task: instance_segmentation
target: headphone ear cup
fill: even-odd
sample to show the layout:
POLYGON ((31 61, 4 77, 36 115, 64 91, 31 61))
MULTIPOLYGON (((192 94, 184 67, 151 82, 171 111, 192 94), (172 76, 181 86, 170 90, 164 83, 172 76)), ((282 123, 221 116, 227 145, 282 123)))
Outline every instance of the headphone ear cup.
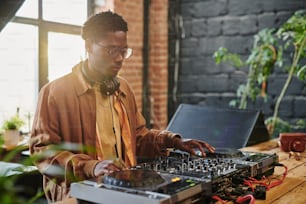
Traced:
POLYGON ((82 70, 81 68, 82 73, 86 80, 88 80, 91 84, 98 83, 100 86, 100 90, 103 95, 107 95, 107 96, 111 95, 116 92, 119 88, 120 87, 120 83, 119 78, 115 77, 111 78, 105 78, 101 81, 98 82, 90 78, 86 72, 86 70, 83 62, 82 66, 82 70))
POLYGON ((108 96, 113 94, 114 93, 119 89, 120 85, 119 79, 116 77, 114 77, 114 78, 102 81, 104 82, 100 84, 100 89, 102 93, 102 94, 107 95, 108 95, 108 96))

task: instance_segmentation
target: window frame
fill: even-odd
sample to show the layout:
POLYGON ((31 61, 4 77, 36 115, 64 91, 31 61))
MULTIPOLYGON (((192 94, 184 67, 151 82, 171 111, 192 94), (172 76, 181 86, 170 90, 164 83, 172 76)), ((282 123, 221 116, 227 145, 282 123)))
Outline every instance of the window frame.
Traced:
MULTIPOLYGON (((62 23, 47 21, 42 18, 43 14, 42 3, 43 0, 38 0, 38 18, 36 19, 25 17, 18 16, 14 16, 11 22, 32 25, 37 26, 38 30, 38 81, 39 79, 38 86, 38 92, 45 84, 49 82, 48 79, 48 69, 49 71, 48 62, 48 33, 50 32, 70 34, 76 35, 80 35, 81 26, 62 23)), ((94 0, 87 0, 87 16, 89 17, 94 11, 93 7, 94 3, 94 0)))

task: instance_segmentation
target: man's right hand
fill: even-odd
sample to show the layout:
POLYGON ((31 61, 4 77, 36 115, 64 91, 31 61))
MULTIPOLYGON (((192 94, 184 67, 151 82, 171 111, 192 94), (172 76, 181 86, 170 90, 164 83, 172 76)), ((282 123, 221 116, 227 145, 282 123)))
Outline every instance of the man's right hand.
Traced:
POLYGON ((96 177, 99 176, 106 174, 112 173, 112 172, 121 170, 122 168, 120 166, 116 165, 114 161, 112 160, 104 160, 100 162, 95 166, 94 173, 94 174, 96 177))

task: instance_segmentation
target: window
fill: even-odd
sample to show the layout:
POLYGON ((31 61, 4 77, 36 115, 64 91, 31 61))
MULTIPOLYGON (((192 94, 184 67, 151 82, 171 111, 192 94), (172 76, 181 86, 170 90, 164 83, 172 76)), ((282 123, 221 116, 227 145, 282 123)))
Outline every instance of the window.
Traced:
POLYGON ((85 0, 67 0, 63 1, 55 0, 44 0, 42 1, 43 11, 43 19, 49 21, 78 25, 82 25, 83 23, 87 18, 87 8, 86 10, 87 1, 85 0))
POLYGON ((6 25, 0 34, 0 52, 2 65, 0 69, 0 89, 2 96, 0 102, 0 125, 6 119, 15 114, 18 107, 20 116, 27 120, 27 124, 22 130, 26 132, 30 131, 33 117, 36 107, 37 99, 40 88, 48 82, 70 72, 72 67, 79 62, 81 58, 84 58, 85 52, 84 43, 80 36, 81 26, 90 14, 91 0, 67 0, 63 1, 57 0, 26 0, 16 13, 12 21, 6 25), (29 120, 28 115, 31 116, 29 120))
POLYGON ((38 1, 36 0, 26 0, 23 4, 21 8, 17 11, 16 16, 31 18, 39 19, 38 18, 38 1))
POLYGON ((0 92, 2 96, 0 102, 1 119, 5 119, 12 116, 16 113, 18 106, 23 111, 23 115, 26 112, 33 112, 34 108, 34 104, 37 97, 38 83, 37 85, 38 73, 38 32, 37 27, 30 25, 12 23, 8 23, 6 27, 2 31, 0 37, 0 49, 1 63, 2 65, 0 69, 0 92))
POLYGON ((48 81, 51 81, 70 72, 72 67, 79 61, 84 58, 84 53, 80 52, 84 49, 83 41, 80 36, 68 34, 61 33, 49 32, 48 35, 49 42, 48 51, 48 68, 49 66, 48 73, 48 81))

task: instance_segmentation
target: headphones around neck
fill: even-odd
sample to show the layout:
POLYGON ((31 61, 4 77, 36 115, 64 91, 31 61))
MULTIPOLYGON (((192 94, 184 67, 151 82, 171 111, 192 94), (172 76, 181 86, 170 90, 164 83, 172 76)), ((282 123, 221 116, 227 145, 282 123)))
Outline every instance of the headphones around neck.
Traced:
POLYGON ((97 81, 89 77, 89 76, 86 71, 84 64, 84 61, 82 64, 82 73, 85 78, 88 82, 92 84, 96 84, 100 85, 100 90, 103 95, 109 96, 113 94, 119 89, 120 85, 119 79, 116 77, 109 78, 105 77, 100 81, 97 81))

